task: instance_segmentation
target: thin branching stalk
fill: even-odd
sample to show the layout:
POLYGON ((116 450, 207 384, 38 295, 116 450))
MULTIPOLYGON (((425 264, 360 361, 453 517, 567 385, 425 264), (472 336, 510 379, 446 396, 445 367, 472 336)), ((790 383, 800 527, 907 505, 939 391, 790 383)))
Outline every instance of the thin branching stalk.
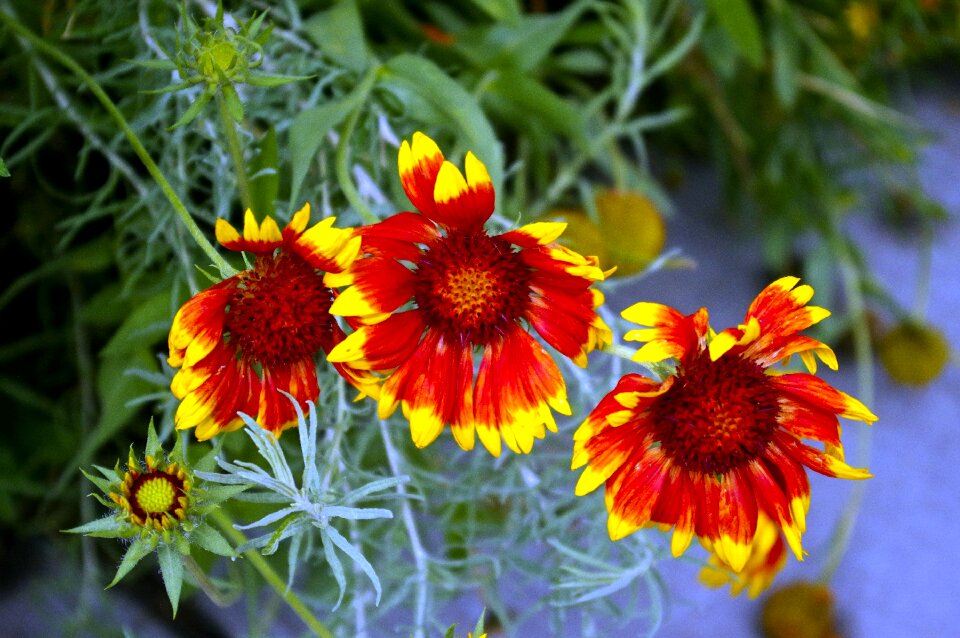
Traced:
MULTIPOLYGON (((367 626, 366 605, 367 595, 365 591, 359 591, 352 597, 351 606, 354 612, 355 634, 356 638, 367 638, 367 626)), ((360 547, 363 540, 356 521, 349 521, 349 528, 350 540, 355 546, 360 547)), ((355 577, 358 581, 363 578, 363 572, 358 563, 354 562, 353 567, 355 577)))
MULTIPOLYGON (((104 155, 112 167, 119 171, 137 192, 138 196, 145 200, 149 195, 149 189, 130 164, 104 141, 83 118, 79 116, 80 110, 76 108, 58 81, 57 77, 39 57, 34 57, 31 61, 54 100, 68 119, 74 124, 91 146, 104 155)), ((176 250, 178 257, 184 265, 184 271, 192 290, 196 289, 194 282, 193 270, 187 250, 176 250)), ((171 242, 172 246, 183 247, 182 241, 171 242)), ((1 300, 0 307, 6 304, 1 300)), ((182 232, 177 229, 176 233, 182 232)))
POLYGON ((210 578, 206 573, 196 562, 192 556, 183 556, 183 562, 184 566, 194 579, 199 589, 218 607, 226 607, 234 603, 240 594, 239 590, 233 594, 222 591, 210 578))
MULTIPOLYGON (((67 277, 71 304, 71 311, 74 316, 73 327, 74 344, 80 392, 80 426, 83 437, 88 437, 96 422, 96 392, 94 386, 95 368, 88 336, 83 323, 79 318, 82 311, 82 303, 80 286, 75 274, 69 273, 67 277)), ((91 593, 97 590, 96 584, 100 579, 98 567, 91 538, 84 536, 81 540, 82 566, 80 606, 82 613, 88 611, 93 604, 91 593)), ((80 492, 80 511, 85 520, 90 520, 94 515, 91 499, 87 498, 88 492, 87 485, 82 485, 80 492)))
POLYGON ((379 67, 373 67, 363 78, 355 91, 358 96, 356 108, 349 115, 342 131, 336 152, 336 174, 338 182, 347 200, 365 223, 377 223, 379 219, 364 202, 352 180, 349 168, 350 159, 349 155, 350 143, 356 125, 361 115, 368 107, 367 98, 372 90, 379 71, 379 67))
POLYGON ((918 321, 922 321, 926 316, 930 298, 934 232, 933 225, 928 219, 924 224, 921 236, 921 242, 919 254, 919 270, 915 297, 911 311, 911 316, 918 321))
POLYGON ((39 37, 19 22, 8 3, 4 3, 0 16, 0 21, 36 50, 52 59, 73 73, 94 94, 127 139, 134 151, 157 183, 194 240, 223 275, 232 274, 236 271, 215 249, 197 225, 183 203, 152 158, 121 112, 95 79, 70 57, 39 37))
MULTIPOLYGON (((427 604, 429 593, 427 555, 423 547, 410 504, 405 485, 401 483, 396 486, 400 504, 401 514, 409 539, 416 572, 415 578, 416 590, 414 625, 413 638, 425 638, 425 631, 427 604)), ((392 442, 387 424, 383 419, 379 420, 380 431, 388 461, 393 476, 401 476, 400 456, 392 442)))
MULTIPOLYGON (((284 581, 257 550, 251 549, 242 554, 277 594, 318 637, 325 638, 333 638, 331 631, 318 619, 314 615, 296 593, 288 589, 284 581)), ((235 528, 228 514, 221 509, 215 509, 210 516, 216 524, 237 547, 247 542, 247 538, 243 533, 235 528)))
POLYGON ((217 91, 216 98, 218 111, 225 137, 227 149, 233 163, 241 202, 244 210, 252 209, 253 205, 252 193, 246 169, 242 145, 237 130, 236 124, 231 116, 225 99, 221 91, 217 91))
MULTIPOLYGON (((865 307, 861 274, 842 241, 834 241, 840 258, 839 263, 851 324, 858 382, 858 393, 866 405, 871 406, 874 400, 873 351, 865 307)), ((827 560, 820 578, 823 583, 830 583, 850 545, 854 528, 863 502, 867 487, 867 481, 858 481, 853 485, 850 497, 835 528, 827 560)), ((867 467, 870 461, 872 432, 871 428, 858 428, 857 449, 855 462, 858 467, 867 467)))

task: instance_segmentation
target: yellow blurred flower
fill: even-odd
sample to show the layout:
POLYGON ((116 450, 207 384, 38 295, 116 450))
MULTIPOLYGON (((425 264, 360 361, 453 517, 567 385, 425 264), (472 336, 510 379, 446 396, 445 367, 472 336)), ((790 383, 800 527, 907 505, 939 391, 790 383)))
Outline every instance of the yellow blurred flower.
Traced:
POLYGON ((715 589, 730 584, 732 596, 738 596, 745 590, 750 598, 755 598, 769 587, 786 563, 787 557, 786 548, 777 525, 766 514, 760 513, 758 517, 757 531, 751 544, 749 557, 744 566, 739 572, 733 570, 715 551, 711 551, 707 564, 701 571, 699 577, 702 584, 715 589))
POLYGON ((836 623, 833 594, 825 586, 806 582, 797 582, 778 589, 765 602, 761 611, 761 627, 764 638, 841 638, 836 623))
POLYGON ((597 256, 600 263, 606 266, 616 266, 617 270, 614 275, 627 276, 641 272, 661 253, 666 241, 666 227, 661 213, 649 198, 638 192, 611 189, 599 192, 595 197, 595 204, 598 216, 598 224, 591 220, 582 210, 554 210, 546 218, 567 222, 568 226, 566 232, 558 241, 581 254, 597 256))
POLYGON ((877 343, 877 351, 881 364, 893 380, 904 385, 923 386, 935 380, 943 371, 949 360, 950 354, 949 344, 941 331, 928 324, 905 321, 897 325, 880 337, 877 343))
POLYGON ((870 38, 879 21, 879 16, 876 8, 872 3, 855 0, 849 3, 844 11, 844 15, 849 29, 856 39, 863 41, 870 38))

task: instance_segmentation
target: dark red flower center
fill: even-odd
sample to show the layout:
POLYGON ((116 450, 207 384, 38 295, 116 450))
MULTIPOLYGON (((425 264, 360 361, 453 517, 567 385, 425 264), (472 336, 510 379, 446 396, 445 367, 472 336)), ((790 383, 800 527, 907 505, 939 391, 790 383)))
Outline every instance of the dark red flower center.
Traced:
POLYGON ((430 245, 417 264, 417 279, 415 300, 430 327, 441 330, 452 339, 475 346, 486 346, 526 313, 530 298, 529 278, 531 272, 510 243, 479 230, 471 232, 454 231, 430 245))
POLYGON ((650 408, 655 435, 665 455, 685 469, 710 474, 721 474, 740 466, 761 455, 769 444, 778 426, 779 405, 777 393, 761 367, 751 361, 735 356, 725 356, 713 362, 706 352, 700 352, 679 368, 675 384, 650 408))
POLYGON ((254 268, 238 274, 239 283, 228 306, 225 327, 230 340, 236 344, 243 356, 265 366, 280 366, 290 364, 312 356, 323 346, 331 343, 334 320, 328 312, 333 300, 332 291, 323 284, 323 278, 316 270, 297 255, 280 253, 276 256, 257 256, 254 268))

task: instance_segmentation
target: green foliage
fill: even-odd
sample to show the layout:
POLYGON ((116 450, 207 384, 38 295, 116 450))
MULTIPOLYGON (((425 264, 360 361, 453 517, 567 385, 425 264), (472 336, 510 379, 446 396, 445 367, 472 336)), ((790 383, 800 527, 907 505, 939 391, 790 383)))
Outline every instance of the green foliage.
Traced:
MULTIPOLYGON (((839 260, 851 263, 871 282, 855 239, 843 236, 841 219, 858 205, 855 189, 892 203, 925 228, 943 214, 923 196, 913 169, 921 139, 917 125, 890 108, 892 91, 919 62, 950 59, 959 52, 954 11, 924 13, 911 3, 879 3, 878 21, 867 39, 854 38, 839 3, 729 0, 580 0, 555 11, 533 12, 516 0, 343 2, 248 3, 110 2, 0 3, 0 71, 5 89, 0 108, 0 176, 14 203, 2 245, 12 264, 0 298, 7 340, 0 347, 0 388, 12 426, 0 450, 0 522, 15 533, 33 534, 72 526, 71 533, 127 540, 126 551, 94 557, 118 568, 112 587, 154 550, 173 610, 182 596, 238 590, 256 581, 248 558, 222 569, 207 554, 235 557, 236 528, 208 523, 210 515, 224 512, 258 534, 241 545, 286 572, 288 591, 311 592, 310 604, 341 634, 350 635, 360 622, 399 618, 418 635, 435 635, 457 619, 439 617, 447 601, 479 598, 508 632, 533 614, 552 628, 579 621, 587 632, 595 618, 635 620, 655 629, 662 608, 656 537, 640 532, 630 542, 606 543, 600 499, 572 499, 568 441, 577 421, 569 419, 530 456, 492 460, 481 452, 463 453, 446 436, 426 451, 413 448, 400 417, 379 423, 369 403, 350 404, 341 378, 324 362, 320 368, 321 397, 297 429, 277 442, 248 418, 246 433, 186 446, 183 462, 200 476, 202 498, 187 534, 172 542, 135 532, 91 499, 81 506, 72 487, 79 471, 104 494, 123 476, 113 465, 151 417, 147 454, 176 437, 165 336, 182 301, 219 279, 176 212, 170 194, 152 177, 87 82, 13 29, 19 23, 82 67, 115 105, 205 237, 219 216, 238 225, 245 206, 283 220, 309 200, 317 216, 337 215, 345 226, 410 208, 395 175, 397 142, 423 129, 454 159, 470 149, 488 166, 497 191, 495 226, 507 228, 557 208, 592 208, 596 189, 639 190, 666 211, 670 197, 656 166, 707 158, 724 181, 731 226, 756 235, 772 270, 802 269, 824 305, 833 307, 839 260), (517 610, 502 583, 531 584, 530 609, 517 610), (224 582, 197 581, 218 568, 224 582), (270 470, 249 462, 258 453, 270 470)), ((621 371, 617 358, 595 375, 564 369, 576 415, 580 416, 621 371)), ((892 305, 879 283, 866 289, 876 304, 892 305)), ((271 613, 258 618, 270 635, 271 613)))

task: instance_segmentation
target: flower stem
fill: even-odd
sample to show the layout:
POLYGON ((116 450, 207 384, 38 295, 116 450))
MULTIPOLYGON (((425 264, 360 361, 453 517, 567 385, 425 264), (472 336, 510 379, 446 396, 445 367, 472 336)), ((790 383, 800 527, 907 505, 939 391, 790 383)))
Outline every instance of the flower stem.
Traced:
MULTIPOLYGON (((412 638, 425 638, 426 611, 428 595, 427 564, 427 555, 424 549, 408 499, 405 485, 401 483, 396 486, 397 493, 400 498, 401 515, 409 538, 416 571, 415 579, 416 587, 415 618, 412 638)), ((400 476, 400 456, 391 439, 387 423, 380 418, 379 426, 389 466, 393 476, 400 476)))
POLYGON ((234 120, 231 116, 222 92, 218 90, 216 94, 216 99, 219 115, 225 136, 227 149, 234 165, 238 189, 242 205, 244 210, 253 209, 253 199, 243 154, 243 149, 236 128, 234 120))
MULTIPOLYGON (((294 591, 288 590, 284 581, 257 550, 251 549, 242 554, 273 589, 316 635, 322 638, 333 638, 333 635, 326 625, 316 618, 294 591)), ((240 545, 247 541, 245 535, 234 527, 229 515, 224 512, 222 508, 218 508, 210 514, 211 518, 229 538, 233 542, 240 545)))
MULTIPOLYGON (((861 277, 843 242, 835 242, 839 247, 841 257, 840 266, 851 323, 860 398, 868 406, 873 404, 874 394, 873 371, 873 352, 865 308, 861 277)), ((867 485, 866 481, 859 481, 853 485, 849 500, 837 523, 826 563, 820 577, 821 583, 828 584, 833 577, 849 547, 856 522, 865 494, 867 485)), ((872 432, 866 428, 858 428, 856 466, 865 467, 869 464, 872 432)))
POLYGON ((911 315, 917 322, 922 322, 926 315, 930 297, 934 232, 932 223, 928 220, 924 220, 924 225, 921 238, 919 271, 915 297, 911 315))
POLYGON ((363 200, 356 188, 350 175, 349 164, 349 145, 355 128, 361 114, 367 103, 367 97, 372 90, 379 71, 379 67, 373 67, 364 77, 354 92, 357 105, 348 117, 338 143, 335 160, 336 176, 344 195, 350 204, 357 212, 365 223, 373 224, 378 222, 379 218, 372 212, 363 200))
POLYGON ((44 54, 72 72, 91 92, 101 103, 125 137, 150 174, 157 183, 194 240, 224 276, 236 272, 223 257, 219 255, 192 218, 185 206, 150 156, 137 135, 130 126, 121 112, 95 79, 70 57, 36 35, 6 11, 0 11, 0 21, 12 31, 25 40, 37 51, 44 54))

